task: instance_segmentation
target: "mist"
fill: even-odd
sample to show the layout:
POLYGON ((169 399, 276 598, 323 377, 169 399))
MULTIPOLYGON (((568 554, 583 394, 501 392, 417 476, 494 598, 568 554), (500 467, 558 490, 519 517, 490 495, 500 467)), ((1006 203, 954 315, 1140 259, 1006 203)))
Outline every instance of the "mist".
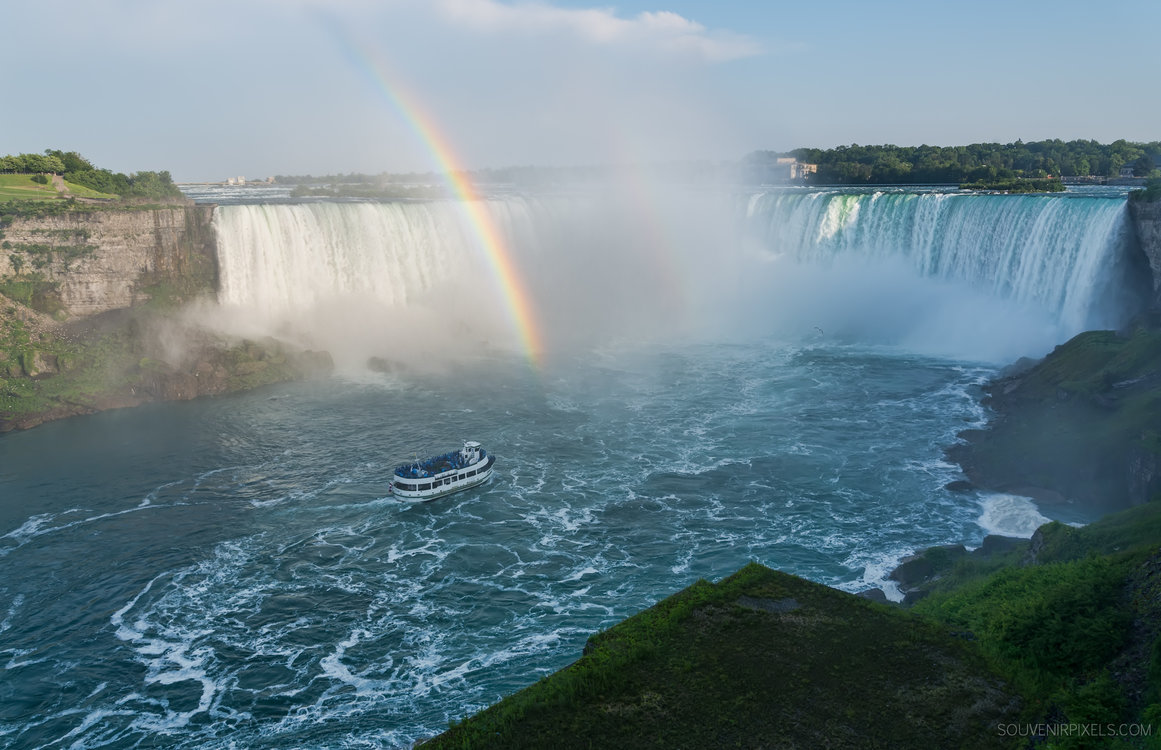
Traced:
MULTIPOLYGON (((534 332, 544 362, 561 361, 609 344, 669 344, 767 340, 895 347, 910 354, 1000 364, 1024 356, 1039 356, 1087 326, 1116 324, 1121 312, 1102 308, 1115 271, 1118 236, 1116 224, 1078 240, 1073 267, 1055 266, 1015 287, 992 274, 995 252, 1023 258, 1035 255, 1036 247, 989 246, 985 232, 926 248, 903 247, 907 238, 870 233, 853 225, 836 229, 828 206, 793 207, 794 215, 755 213, 753 197, 723 188, 694 189, 628 174, 601 185, 496 196, 486 201, 485 211, 501 237, 500 248, 516 271, 515 292, 528 300, 528 320, 522 320, 462 202, 223 206, 216 216, 222 277, 221 306, 203 315, 210 325, 237 335, 279 337, 305 348, 329 350, 342 372, 376 369, 428 371, 488 356, 525 354, 521 325, 534 332), (917 263, 916 254, 935 257, 925 263, 946 266, 942 274, 917 263)), ((1041 221, 1033 204, 1026 221, 1041 221)))

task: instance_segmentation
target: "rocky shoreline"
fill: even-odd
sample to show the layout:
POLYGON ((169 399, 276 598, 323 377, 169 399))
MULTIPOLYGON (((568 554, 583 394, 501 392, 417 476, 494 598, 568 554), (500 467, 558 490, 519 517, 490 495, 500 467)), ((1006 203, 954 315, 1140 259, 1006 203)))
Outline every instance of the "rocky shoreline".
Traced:
POLYGON ((1161 326, 1149 317, 1142 317, 1125 331, 1088 331, 1059 346, 1039 363, 1011 370, 986 386, 984 403, 993 415, 986 429, 961 432, 962 442, 947 448, 948 457, 960 465, 972 488, 1030 496, 1051 516, 1053 511, 1076 506, 1101 514, 1142 504, 1161 494, 1161 326))
MULTIPOLYGON (((961 467, 966 479, 950 483, 945 489, 961 492, 1005 493, 1030 498, 1048 518, 1095 518, 1161 500, 1161 329, 1157 314, 1140 315, 1125 331, 1087 331, 1064 343, 1040 361, 1020 360, 984 387, 984 403, 992 415, 986 428, 961 431, 961 442, 946 448, 946 456, 961 467)), ((975 551, 958 544, 927 548, 903 559, 888 576, 909 606, 928 594, 956 564, 1033 563, 1042 544, 1043 526, 1030 540, 989 535, 975 551)), ((888 600, 881 588, 860 594, 876 601, 888 600)))

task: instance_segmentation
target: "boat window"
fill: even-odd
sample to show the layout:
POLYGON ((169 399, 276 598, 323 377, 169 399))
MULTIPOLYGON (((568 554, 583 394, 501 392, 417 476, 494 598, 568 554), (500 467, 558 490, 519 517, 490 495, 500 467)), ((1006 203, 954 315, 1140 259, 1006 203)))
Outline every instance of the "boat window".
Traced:
POLYGON ((422 484, 418 485, 418 489, 421 490, 430 490, 433 486, 429 483, 424 483, 426 484, 422 484))
POLYGON ((477 472, 475 471, 477 470, 472 470, 468 472, 467 472, 466 476, 469 477, 475 476, 477 472))

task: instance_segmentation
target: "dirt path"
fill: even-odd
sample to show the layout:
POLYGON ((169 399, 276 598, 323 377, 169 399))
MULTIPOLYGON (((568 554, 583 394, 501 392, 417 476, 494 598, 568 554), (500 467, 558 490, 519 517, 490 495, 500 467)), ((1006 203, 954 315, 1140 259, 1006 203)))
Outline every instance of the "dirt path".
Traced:
POLYGON ((69 190, 62 176, 57 174, 52 174, 52 183, 54 187, 60 194, 65 195, 69 194, 69 190))

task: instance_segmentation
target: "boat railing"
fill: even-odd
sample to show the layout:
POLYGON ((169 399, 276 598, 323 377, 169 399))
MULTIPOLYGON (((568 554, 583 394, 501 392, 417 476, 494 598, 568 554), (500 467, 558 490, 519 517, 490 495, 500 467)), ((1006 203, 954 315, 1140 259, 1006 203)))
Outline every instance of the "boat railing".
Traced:
MULTIPOLYGON (((465 468, 471 464, 467 463, 462 451, 455 451, 423 460, 397 466, 394 471, 395 475, 404 478, 427 478, 445 472, 465 468)), ((478 448, 479 459, 484 460, 488 456, 483 448, 478 448)))

